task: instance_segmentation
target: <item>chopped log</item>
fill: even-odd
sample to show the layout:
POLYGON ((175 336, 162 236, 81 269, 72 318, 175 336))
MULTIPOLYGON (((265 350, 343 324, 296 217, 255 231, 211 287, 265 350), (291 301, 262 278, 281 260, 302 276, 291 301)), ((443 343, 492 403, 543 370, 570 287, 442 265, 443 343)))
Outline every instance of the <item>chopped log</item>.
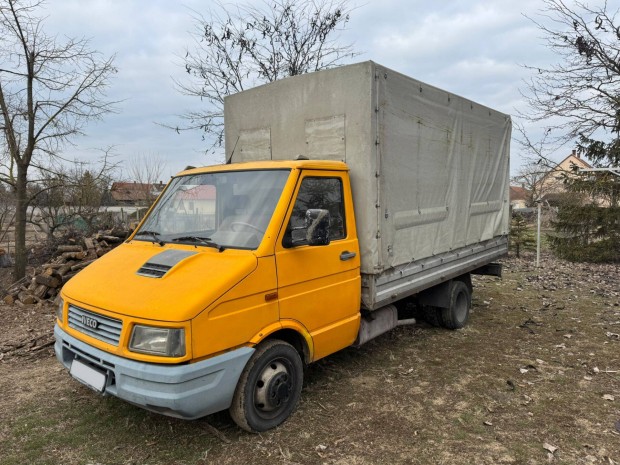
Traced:
POLYGON ((56 273, 54 276, 50 276, 43 274, 39 275, 35 278, 37 283, 44 285, 51 288, 56 288, 61 285, 63 281, 63 277, 56 273))
POLYGON ((99 246, 102 247, 108 248, 109 246, 109 245, 105 240, 101 240, 100 242, 99 240, 99 246))
POLYGON ((49 268, 42 271, 44 272, 40 273, 43 274, 47 276, 51 276, 58 275, 58 271, 52 268, 49 268))
POLYGON ((77 274, 77 270, 76 272, 72 272, 68 273, 64 276, 63 277, 63 286, 69 280, 77 274))
POLYGON ((94 243, 94 240, 90 238, 84 238, 84 242, 87 250, 87 255, 86 259, 91 260, 95 259, 99 256, 97 256, 96 247, 94 243))
POLYGON ((60 279, 61 277, 58 271, 53 269, 46 270, 46 272, 42 273, 42 274, 46 276, 58 278, 60 279))
POLYGON ((64 276, 66 273, 70 271, 72 266, 77 262, 74 261, 70 261, 60 267, 57 271, 60 276, 64 276))
POLYGON ((81 246, 77 245, 61 245, 57 247, 57 252, 62 254, 68 252, 82 252, 83 250, 81 246))
POLYGON ((43 284, 39 284, 35 290, 33 292, 36 297, 40 299, 43 299, 46 295, 47 294, 49 289, 48 286, 47 286, 43 284))
POLYGON ((71 271, 78 271, 84 268, 96 260, 94 259, 92 260, 84 261, 75 265, 71 266, 71 271))
POLYGON ((3 300, 6 304, 11 305, 15 302, 15 299, 10 293, 3 298, 3 300))
POLYGON ((123 239, 119 237, 110 235, 104 235, 100 237, 102 240, 107 242, 110 243, 119 243, 123 241, 123 239))
POLYGON ((83 252, 66 252, 62 254, 62 257, 66 259, 81 260, 82 260, 87 257, 87 252, 81 251, 83 252))
POLYGON ((97 257, 101 257, 102 256, 109 251, 107 248, 105 248, 97 247, 96 250, 97 257))
POLYGON ((93 239, 89 238, 84 238, 84 243, 86 247, 87 250, 94 250, 95 247, 93 239))
POLYGON ((109 235, 115 236, 120 238, 123 240, 127 238, 130 232, 126 229, 118 228, 112 228, 114 229, 110 230, 109 235))
POLYGON ((24 304, 29 305, 36 304, 37 300, 35 296, 24 291, 23 291, 19 293, 18 298, 20 302, 24 304))
POLYGON ((60 289, 61 288, 49 288, 46 294, 46 297, 44 297, 48 300, 52 300, 57 296, 60 289))
POLYGON ((44 270, 49 268, 58 269, 63 266, 64 266, 64 263, 58 263, 54 261, 55 262, 43 264, 42 267, 44 270))

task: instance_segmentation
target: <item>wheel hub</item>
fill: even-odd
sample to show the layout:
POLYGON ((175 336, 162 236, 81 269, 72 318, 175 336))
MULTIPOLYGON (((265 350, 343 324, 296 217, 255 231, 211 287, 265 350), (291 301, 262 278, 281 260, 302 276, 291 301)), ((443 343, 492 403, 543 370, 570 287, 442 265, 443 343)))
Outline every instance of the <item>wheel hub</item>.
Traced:
POLYGON ((288 400, 290 396, 292 388, 291 380, 288 372, 286 368, 281 362, 275 361, 266 366, 261 375, 257 383, 255 393, 255 403, 258 408, 264 411, 272 411, 283 406, 288 400))
POLYGON ((459 321, 462 321, 467 317, 468 307, 467 297, 462 293, 460 293, 457 298, 455 304, 455 314, 459 321))

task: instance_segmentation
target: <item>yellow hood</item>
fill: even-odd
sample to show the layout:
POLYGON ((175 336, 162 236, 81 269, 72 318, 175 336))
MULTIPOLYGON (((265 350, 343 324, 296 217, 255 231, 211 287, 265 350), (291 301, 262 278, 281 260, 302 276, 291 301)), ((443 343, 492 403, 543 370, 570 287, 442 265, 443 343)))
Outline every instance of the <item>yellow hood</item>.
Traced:
POLYGON ((167 246, 163 247, 151 243, 134 241, 119 246, 90 265, 75 276, 63 288, 63 295, 69 300, 123 315, 161 321, 189 321, 257 268, 257 257, 250 251, 228 249, 221 253, 212 248, 167 246))

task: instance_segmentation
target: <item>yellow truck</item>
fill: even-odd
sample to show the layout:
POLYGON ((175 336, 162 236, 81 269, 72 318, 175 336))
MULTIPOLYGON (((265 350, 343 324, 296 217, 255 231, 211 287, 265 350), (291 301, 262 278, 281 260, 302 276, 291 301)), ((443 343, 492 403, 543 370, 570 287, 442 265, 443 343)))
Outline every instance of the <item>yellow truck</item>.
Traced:
POLYGON ((286 79, 227 97, 225 104, 226 164, 185 170, 174 177, 136 230, 124 243, 83 270, 63 287, 57 313, 55 353, 72 377, 104 395, 112 395, 148 410, 191 420, 228 408, 236 424, 249 431, 264 431, 282 423, 296 408, 302 391, 303 366, 351 345, 359 345, 409 320, 399 309, 403 302, 415 302, 434 322, 455 330, 467 322, 471 301, 471 273, 498 274, 501 270, 494 261, 507 252, 510 118, 504 114, 402 75, 371 61, 286 79))

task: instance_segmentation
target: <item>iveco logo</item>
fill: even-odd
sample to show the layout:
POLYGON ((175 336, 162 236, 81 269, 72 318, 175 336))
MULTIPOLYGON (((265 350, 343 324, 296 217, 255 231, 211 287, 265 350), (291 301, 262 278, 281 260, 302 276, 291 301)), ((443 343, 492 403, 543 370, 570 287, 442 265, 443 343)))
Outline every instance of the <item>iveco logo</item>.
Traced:
POLYGON ((89 317, 85 315, 81 315, 81 322, 83 325, 92 329, 96 329, 98 327, 99 323, 96 319, 89 317))

